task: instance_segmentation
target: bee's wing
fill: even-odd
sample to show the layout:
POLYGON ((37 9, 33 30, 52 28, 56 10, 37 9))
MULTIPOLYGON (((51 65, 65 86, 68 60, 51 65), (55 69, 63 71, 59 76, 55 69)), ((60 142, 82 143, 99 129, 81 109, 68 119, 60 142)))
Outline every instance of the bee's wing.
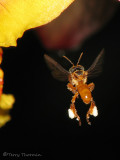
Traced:
POLYGON ((50 57, 48 55, 44 54, 44 58, 47 65, 51 71, 52 76, 56 79, 62 81, 68 81, 69 72, 63 68, 63 67, 50 57))
POLYGON ((87 76, 90 77, 95 77, 101 74, 103 65, 104 49, 102 49, 98 56, 96 58, 93 63, 87 71, 87 76))

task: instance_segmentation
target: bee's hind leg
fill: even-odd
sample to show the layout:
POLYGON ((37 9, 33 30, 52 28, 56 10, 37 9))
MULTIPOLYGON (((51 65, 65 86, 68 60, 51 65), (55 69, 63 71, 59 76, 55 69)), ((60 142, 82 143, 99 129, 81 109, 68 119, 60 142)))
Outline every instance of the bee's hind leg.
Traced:
POLYGON ((90 107, 86 115, 86 119, 88 124, 91 125, 91 122, 89 121, 90 115, 92 115, 96 117, 98 115, 98 111, 94 101, 92 99, 90 107))
POLYGON ((77 121, 78 119, 80 127, 81 125, 81 121, 79 115, 78 116, 77 111, 75 107, 75 101, 79 94, 77 91, 72 98, 71 102, 72 102, 70 106, 70 109, 74 115, 74 117, 72 118, 76 118, 77 121))

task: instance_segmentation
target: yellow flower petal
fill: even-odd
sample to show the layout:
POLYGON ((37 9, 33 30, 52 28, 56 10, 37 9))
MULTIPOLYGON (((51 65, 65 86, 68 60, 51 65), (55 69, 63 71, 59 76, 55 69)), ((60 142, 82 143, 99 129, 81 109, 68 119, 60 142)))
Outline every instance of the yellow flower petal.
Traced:
POLYGON ((11 120, 11 119, 10 115, 6 114, 8 115, 0 115, 0 128, 4 126, 7 122, 11 120))
POLYGON ((11 116, 9 114, 11 108, 12 110, 13 105, 15 101, 15 100, 14 96, 11 94, 2 94, 0 98, 0 128, 6 124, 7 122, 11 120, 11 116))
POLYGON ((1 95, 0 104, 0 108, 6 110, 11 109, 12 108, 15 101, 15 99, 13 95, 11 94, 3 94, 1 95))
POLYGON ((25 30, 36 27, 40 26, 49 22, 54 19, 66 8, 75 0, 4 0, 0 0, 0 46, 8 47, 11 46, 16 46, 16 40, 22 36, 25 30))

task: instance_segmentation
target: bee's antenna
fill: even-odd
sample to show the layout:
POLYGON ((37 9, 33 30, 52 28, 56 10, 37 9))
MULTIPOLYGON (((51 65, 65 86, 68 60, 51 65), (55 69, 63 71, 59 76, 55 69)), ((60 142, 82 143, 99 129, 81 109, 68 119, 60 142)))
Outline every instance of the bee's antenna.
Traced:
POLYGON ((78 60, 77 65, 78 65, 82 57, 83 53, 83 51, 80 55, 79 59, 78 60))
POLYGON ((74 66, 74 65, 70 59, 69 60, 66 56, 62 56, 67 60, 74 66))

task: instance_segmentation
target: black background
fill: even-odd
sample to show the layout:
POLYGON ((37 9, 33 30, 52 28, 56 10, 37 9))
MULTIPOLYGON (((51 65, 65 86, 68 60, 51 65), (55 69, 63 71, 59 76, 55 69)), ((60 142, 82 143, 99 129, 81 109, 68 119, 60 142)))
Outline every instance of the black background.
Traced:
MULTIPOLYGON (((76 102, 76 105, 82 121, 82 125, 80 128, 77 121, 69 119, 67 111, 69 107, 72 96, 71 92, 67 90, 65 82, 60 82, 52 78, 51 74, 46 65, 43 58, 43 54, 47 52, 37 38, 34 31, 27 31, 24 35, 22 39, 18 40, 18 46, 16 47, 4 48, 4 57, 2 67, 5 73, 5 78, 4 93, 12 93, 15 95, 16 101, 13 109, 11 110, 12 120, 0 129, 0 157, 3 158, 3 152, 20 153, 38 153, 44 156, 38 158, 40 159, 48 159, 51 157, 54 159, 73 157, 78 157, 78 159, 106 159, 110 158, 115 159, 119 153, 119 134, 120 122, 119 118, 120 96, 120 42, 120 13, 118 11, 113 18, 100 32, 89 38, 79 50, 75 51, 67 51, 67 56, 75 63, 83 50, 84 54, 80 63, 86 68, 89 67, 102 48, 105 48, 104 67, 102 75, 94 79, 88 80, 88 83, 93 82, 95 83, 95 88, 93 92, 93 97, 99 110, 99 116, 95 118, 91 117, 92 126, 89 126, 84 118, 89 107, 83 104, 79 98, 76 102)), ((59 62, 64 65, 66 63, 66 69, 70 68, 70 64, 56 55, 49 52, 59 62)), ((37 160, 37 157, 33 158, 37 160)))

